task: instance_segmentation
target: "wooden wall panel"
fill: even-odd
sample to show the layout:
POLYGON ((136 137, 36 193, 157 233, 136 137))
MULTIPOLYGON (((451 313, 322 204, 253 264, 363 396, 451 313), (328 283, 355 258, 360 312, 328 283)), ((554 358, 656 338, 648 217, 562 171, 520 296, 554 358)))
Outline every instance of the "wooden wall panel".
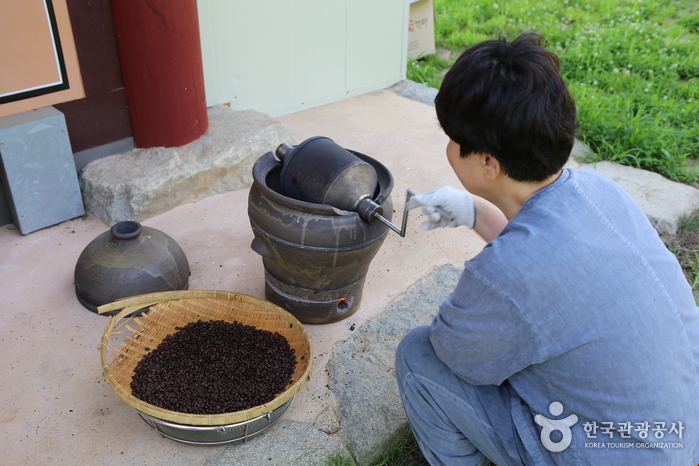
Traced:
POLYGON ((68 0, 68 6, 79 59, 86 98, 53 105, 65 115, 73 152, 78 152, 124 139, 133 135, 125 97, 112 16, 110 0, 68 0))
POLYGON ((106 93, 98 93, 85 98, 53 106, 66 115, 66 122, 73 152, 78 152, 88 149, 124 139, 132 136, 132 130, 125 97, 124 89, 122 88, 106 93))
POLYGON ((111 8, 109 0, 68 0, 69 11, 78 54, 85 92, 87 97, 123 88, 111 8))

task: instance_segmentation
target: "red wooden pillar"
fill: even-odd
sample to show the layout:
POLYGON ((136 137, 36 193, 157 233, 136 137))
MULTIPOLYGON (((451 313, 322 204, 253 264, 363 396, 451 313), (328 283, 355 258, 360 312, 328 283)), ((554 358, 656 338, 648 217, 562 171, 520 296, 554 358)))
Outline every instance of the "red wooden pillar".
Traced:
POLYGON ((111 0, 113 17, 126 96, 136 148, 181 146, 195 140, 205 133, 208 128, 197 6, 197 0, 111 0))

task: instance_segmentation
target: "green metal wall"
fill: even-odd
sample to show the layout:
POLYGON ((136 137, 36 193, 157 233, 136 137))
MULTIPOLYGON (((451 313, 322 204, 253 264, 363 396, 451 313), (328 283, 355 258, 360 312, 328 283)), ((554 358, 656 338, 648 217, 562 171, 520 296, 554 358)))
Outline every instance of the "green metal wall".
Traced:
POLYGON ((207 101, 208 106, 229 103, 236 110, 254 109, 276 117, 384 88, 405 79, 409 7, 407 0, 198 0, 199 17, 207 101))

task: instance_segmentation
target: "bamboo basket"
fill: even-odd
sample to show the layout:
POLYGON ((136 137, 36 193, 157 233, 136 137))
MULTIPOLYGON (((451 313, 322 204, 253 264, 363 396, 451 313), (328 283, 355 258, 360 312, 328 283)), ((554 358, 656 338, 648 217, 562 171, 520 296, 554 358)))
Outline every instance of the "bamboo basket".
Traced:
POLYGON ((131 297, 98 307, 99 314, 122 309, 119 313, 109 317, 100 346, 102 368, 107 381, 119 397, 136 410, 161 420, 192 426, 223 426, 247 421, 269 413, 292 399, 310 378, 312 366, 312 350, 309 337, 303 325, 287 311, 269 302, 250 296, 229 292, 189 290, 161 292, 131 297), (134 370, 144 355, 158 346, 167 335, 175 333, 175 328, 200 320, 207 321, 212 320, 235 321, 261 329, 279 333, 286 338, 291 348, 295 350, 297 365, 290 385, 272 401, 243 411, 218 414, 189 414, 164 409, 142 401, 133 395, 130 386, 134 370), (134 313, 150 305, 149 310, 140 317, 129 317, 134 313), (114 357, 109 360, 110 352, 114 357))

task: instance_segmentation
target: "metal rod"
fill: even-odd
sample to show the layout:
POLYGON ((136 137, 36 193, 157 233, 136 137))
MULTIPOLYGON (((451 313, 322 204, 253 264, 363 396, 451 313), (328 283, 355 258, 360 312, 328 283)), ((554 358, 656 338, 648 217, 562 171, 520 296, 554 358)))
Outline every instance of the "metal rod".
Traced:
MULTIPOLYGON (((401 228, 399 228, 377 212, 373 212, 373 217, 380 221, 402 237, 405 237, 409 210, 407 207, 408 201, 413 197, 418 195, 418 193, 408 187, 406 194, 406 206, 403 213, 401 228)), ((444 217, 452 221, 454 220, 454 216, 449 214, 439 206, 435 206, 435 209, 444 217)))
MULTIPOLYGON (((400 229, 388 220, 382 216, 378 214, 375 214, 375 218, 376 218, 402 237, 405 237, 405 233, 406 233, 404 229, 400 229)), ((404 212, 404 214, 404 219, 406 216, 404 212)))
POLYGON ((391 229, 402 237, 405 237, 408 218, 409 209, 407 209, 407 204, 409 200, 418 194, 413 190, 408 187, 406 194, 406 207, 403 213, 402 223, 400 228, 399 228, 384 217, 378 213, 374 213, 374 217, 386 225, 391 229))
POLYGON ((285 157, 292 149, 293 151, 293 146, 287 143, 283 143, 279 145, 275 151, 275 158, 279 161, 284 162, 285 157))

